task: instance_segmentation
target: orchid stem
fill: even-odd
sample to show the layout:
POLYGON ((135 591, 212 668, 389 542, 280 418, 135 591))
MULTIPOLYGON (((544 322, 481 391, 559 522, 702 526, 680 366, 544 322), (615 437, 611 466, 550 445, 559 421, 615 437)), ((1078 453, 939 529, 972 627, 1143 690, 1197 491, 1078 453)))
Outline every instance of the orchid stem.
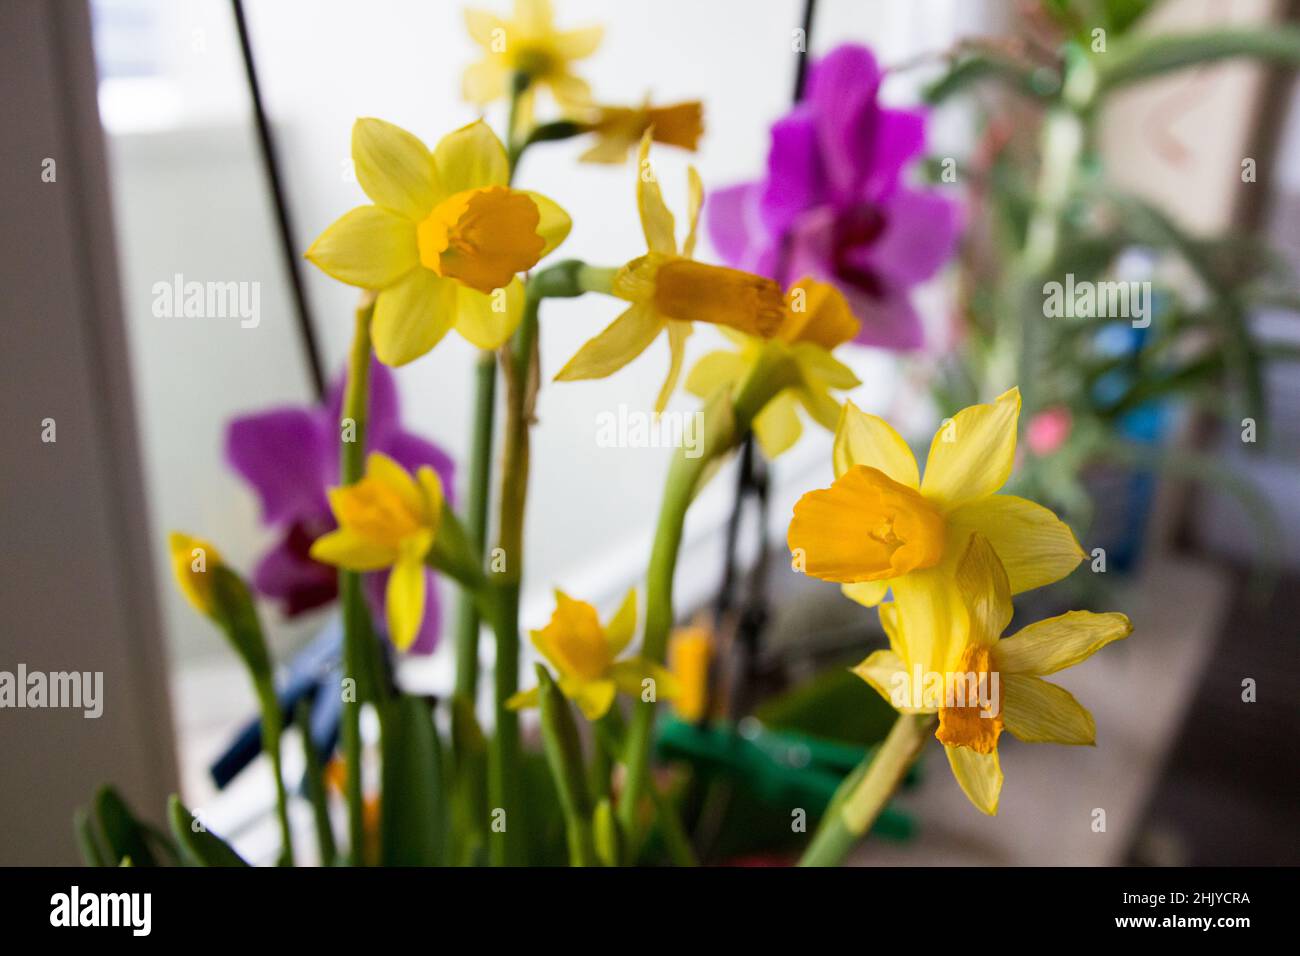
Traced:
POLYGON ((932 714, 900 714, 883 744, 854 771, 850 774, 837 790, 799 865, 807 867, 836 866, 865 837, 923 750, 935 720, 932 714))
POLYGON ((495 588, 497 612, 493 620, 496 642, 494 685, 496 728, 490 755, 489 790, 493 808, 506 811, 506 831, 493 834, 491 858, 496 866, 522 862, 522 845, 515 835, 524 830, 521 819, 524 809, 520 796, 520 749, 518 715, 505 704, 518 688, 519 644, 518 612, 523 560, 523 530, 529 470, 529 434, 537 385, 537 344, 540 297, 530 281, 526 292, 523 318, 510 348, 502 351, 502 362, 506 372, 507 396, 499 523, 499 552, 504 564, 495 588))
MULTIPOLYGON (((360 717, 363 696, 360 688, 375 689, 380 678, 375 659, 377 648, 372 638, 359 573, 341 569, 339 573, 339 595, 343 621, 343 654, 344 676, 352 681, 350 694, 344 687, 341 730, 346 772, 345 791, 349 825, 349 861, 354 865, 364 865, 365 836, 360 717)), ((366 422, 368 409, 368 379, 371 347, 370 322, 374 309, 374 296, 366 294, 357 310, 354 336, 350 355, 344 403, 344 418, 352 424, 352 441, 342 441, 340 457, 340 484, 347 485, 357 482, 364 472, 366 422)))

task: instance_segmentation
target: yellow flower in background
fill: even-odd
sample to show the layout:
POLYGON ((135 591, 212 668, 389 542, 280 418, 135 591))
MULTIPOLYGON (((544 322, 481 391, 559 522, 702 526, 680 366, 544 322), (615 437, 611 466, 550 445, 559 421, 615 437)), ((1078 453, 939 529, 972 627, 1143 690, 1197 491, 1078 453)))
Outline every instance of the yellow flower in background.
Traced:
POLYGON ((204 539, 178 532, 171 532, 168 541, 172 569, 180 590, 192 606, 202 613, 209 616, 214 613, 213 590, 213 580, 209 572, 222 565, 224 561, 217 549, 204 539))
POLYGON ((465 21, 470 37, 482 48, 483 58, 466 69, 462 82, 462 94, 466 100, 481 107, 510 95, 514 74, 525 74, 531 82, 521 97, 517 112, 520 121, 531 125, 534 91, 539 86, 548 88, 557 101, 569 108, 589 105, 591 96, 588 84, 572 72, 571 64, 594 53, 603 35, 603 27, 597 26, 562 31, 555 28, 552 4, 547 0, 516 0, 513 18, 505 19, 481 10, 465 10, 465 21))
POLYGON ((423 465, 414 477, 388 456, 374 451, 367 458, 364 476, 354 484, 329 490, 329 504, 339 527, 315 540, 309 554, 317 561, 361 573, 391 568, 385 595, 386 619, 390 638, 399 650, 406 650, 413 643, 424 614, 426 581, 424 560, 434 542, 441 516, 444 495, 439 477, 433 469, 423 465))
POLYGON ((693 625, 676 630, 671 637, 668 650, 669 668, 676 680, 677 694, 673 701, 673 708, 682 720, 694 723, 707 717, 710 702, 709 685, 710 668, 713 656, 713 634, 706 626, 693 625))
POLYGON ((478 348, 495 349, 509 337, 522 318, 523 286, 517 274, 528 270, 563 241, 572 225, 564 210, 541 194, 509 188, 509 161, 500 140, 482 120, 445 135, 431 153, 418 138, 393 124, 365 117, 353 126, 352 151, 357 180, 374 204, 354 208, 326 229, 305 256, 334 279, 378 292, 372 324, 373 345, 380 360, 390 365, 402 365, 430 351, 452 327, 478 348))
POLYGON ((794 445, 803 431, 797 409, 801 404, 811 417, 833 433, 841 415, 841 404, 830 395, 830 389, 852 389, 861 383, 853 372, 830 355, 833 349, 856 336, 860 326, 840 293, 832 286, 806 278, 795 284, 787 295, 785 317, 773 338, 768 342, 724 328, 723 332, 739 346, 738 351, 716 351, 703 356, 687 376, 686 390, 704 399, 720 388, 739 385, 756 366, 765 349, 786 349, 798 371, 799 385, 782 391, 754 418, 753 429, 766 456, 773 459, 794 445))
POLYGON ((673 146, 694 152, 703 131, 703 107, 699 101, 690 101, 662 106, 653 106, 648 102, 637 108, 606 106, 596 107, 587 127, 595 134, 596 142, 579 157, 581 161, 598 163, 621 164, 627 159, 628 154, 648 131, 654 142, 673 146))
MULTIPOLYGON (((574 701, 588 720, 597 720, 607 713, 618 691, 640 698, 646 678, 654 680, 656 698, 674 698, 677 690, 675 677, 661 666, 638 657, 615 660, 634 637, 637 615, 635 590, 629 591, 622 605, 607 625, 602 625, 593 606, 556 590, 556 608, 547 627, 529 632, 533 644, 558 672, 558 687, 566 697, 574 701)), ((538 688, 514 694, 506 704, 514 710, 538 704, 538 688)))
POLYGON ((836 433, 833 456, 836 479, 831 488, 806 493, 796 505, 787 538, 797 565, 814 577, 841 583, 846 595, 867 607, 878 605, 892 589, 901 631, 912 641, 935 645, 911 648, 913 659, 945 660, 947 643, 966 630, 966 610, 955 589, 956 567, 973 532, 985 535, 1006 570, 1013 595, 1056 582, 1071 572, 1085 556, 1072 531, 1048 509, 1018 496, 996 494, 1013 471, 1020 400, 1018 389, 1009 390, 993 403, 970 406, 942 424, 932 441, 922 481, 910 448, 889 424, 846 403, 836 433))
POLYGON ((881 605, 880 615, 890 640, 890 649, 876 651, 853 670, 902 712, 939 714, 938 739, 943 743, 954 775, 970 801, 985 814, 996 814, 1003 778, 996 745, 1003 728, 1022 741, 1083 745, 1095 744, 1095 726, 1092 716, 1068 691, 1041 678, 1079 663, 1112 641, 1127 638, 1133 627, 1125 614, 1074 611, 1026 626, 1008 639, 998 639, 1012 618, 1011 587, 1008 576, 986 536, 974 533, 956 572, 957 588, 968 612, 968 626, 961 641, 937 641, 907 629, 897 604, 881 605), (918 656, 918 651, 947 646, 942 656, 918 656), (944 680, 925 682, 926 674, 943 676, 944 680))
POLYGON ((663 411, 680 375, 687 340, 696 321, 707 322, 765 338, 777 332, 786 313, 780 287, 772 280, 734 269, 700 263, 692 260, 703 199, 702 183, 694 167, 689 169, 689 230, 679 253, 673 216, 665 204, 649 160, 650 133, 642 136, 637 173, 637 199, 640 217, 649 252, 621 268, 612 283, 612 294, 633 304, 612 323, 582 347, 555 377, 559 382, 607 377, 637 357, 666 329, 670 351, 670 370, 656 401, 656 411, 663 411))

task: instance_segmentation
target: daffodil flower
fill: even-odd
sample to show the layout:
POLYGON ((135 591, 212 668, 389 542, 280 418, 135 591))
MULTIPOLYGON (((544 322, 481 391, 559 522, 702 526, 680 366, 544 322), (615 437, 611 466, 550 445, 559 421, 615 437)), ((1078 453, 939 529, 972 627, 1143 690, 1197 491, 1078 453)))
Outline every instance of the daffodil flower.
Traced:
POLYGON ((386 620, 390 638, 398 649, 404 651, 412 645, 423 617, 426 592, 425 558, 433 545, 439 526, 443 504, 443 491, 440 479, 431 467, 421 466, 414 477, 391 458, 374 451, 367 458, 364 476, 354 484, 331 489, 327 497, 339 528, 316 539, 309 552, 314 560, 360 573, 391 568, 385 595, 386 620))
POLYGON ((481 10, 465 10, 465 21, 470 36, 483 50, 483 58, 466 69, 462 81, 462 95, 468 101, 481 107, 510 94, 513 75, 522 74, 529 79, 528 87, 520 96, 517 113, 522 123, 531 123, 534 91, 538 86, 548 88, 557 101, 566 106, 585 106, 591 102, 589 85, 571 71, 571 64, 594 53, 603 35, 603 28, 598 26, 562 31, 555 29, 552 5, 548 0, 515 0, 513 19, 505 19, 481 10))
POLYGON ((843 593, 867 607, 877 606, 891 589, 904 631, 915 642, 935 643, 934 649, 913 648, 915 658, 942 659, 951 634, 964 633, 966 611, 954 588, 955 570, 973 531, 985 535, 1005 568, 1013 595, 1049 584, 1067 576, 1085 556, 1072 531, 1048 509, 1018 496, 996 494, 1009 478, 1014 463, 1020 395, 1014 388, 990 404, 971 405, 942 424, 931 442, 923 480, 907 443, 885 421, 846 403, 836 434, 833 455, 836 480, 830 488, 806 493, 795 507, 788 534, 788 546, 807 574, 844 585, 843 593))
POLYGON ((674 219, 664 202, 649 159, 651 137, 648 131, 641 140, 637 176, 637 202, 649 252, 620 268, 612 283, 612 293, 632 305, 598 335, 586 343, 555 376, 558 381, 604 378, 631 362, 666 330, 671 354, 669 373, 656 401, 656 411, 663 411, 680 375, 686 343, 695 321, 707 322, 765 338, 774 334, 785 317, 784 301, 779 287, 773 280, 733 269, 693 261, 699 215, 703 202, 703 187, 696 169, 689 168, 689 231, 679 252, 676 242, 674 219))
POLYGON ((673 701, 673 708, 681 719, 688 722, 698 722, 708 715, 709 703, 709 677, 713 651, 713 636, 709 628, 699 625, 693 625, 675 630, 670 640, 668 656, 670 669, 676 681, 677 694, 673 701))
POLYGON ((1075 611, 1028 625, 1007 639, 999 639, 1012 617, 1011 587, 1008 576, 986 536, 975 533, 957 570, 957 586, 968 613, 969 626, 964 640, 948 644, 945 657, 917 655, 919 651, 944 645, 908 629, 898 604, 882 604, 879 614, 889 637, 890 649, 873 653, 853 671, 905 713, 939 713, 938 739, 943 743, 955 778, 971 802, 985 814, 996 814, 1003 778, 996 745, 1004 728, 1021 741, 1084 745, 1095 744, 1095 723, 1090 713, 1066 690, 1041 678, 1079 663, 1109 643, 1129 636, 1133 626, 1124 614, 1075 611), (928 674, 950 675, 948 680, 915 689, 915 682, 928 674), (911 701, 899 707, 898 696, 904 687, 903 697, 911 701), (952 678, 965 683, 955 691, 952 678))
POLYGON ((210 572, 223 564, 223 560, 216 548, 204 539, 179 532, 172 532, 167 539, 173 574, 182 593, 190 604, 201 613, 210 616, 214 615, 213 580, 210 572))
POLYGON ((705 399, 721 387, 738 385, 758 364, 765 349, 784 349, 798 371, 798 384, 777 394, 754 419, 753 429, 765 454, 773 459, 794 445, 803 431, 797 409, 801 404, 811 417, 833 433, 841 415, 841 405, 830 394, 830 389, 849 389, 861 384, 853 372, 830 355, 833 349, 857 335, 860 324, 852 315, 842 295, 832 286, 806 278, 795 284, 787 295, 785 317, 774 337, 768 342, 724 328, 723 332, 740 347, 735 351, 716 351, 703 356, 687 376, 686 390, 705 399))
MULTIPOLYGON (((637 697, 642 696, 644 680, 653 679, 656 698, 676 697, 676 680, 664 667, 638 657, 615 660, 634 636, 637 614, 635 590, 630 591, 619 609, 606 625, 602 625, 593 606, 556 590, 556 608, 547 627, 529 632, 533 644, 559 673, 558 686, 564 695, 575 702, 588 720, 598 720, 608 712, 618 691, 637 697)), ((538 688, 514 694, 506 704, 513 709, 537 706, 538 688)))
POLYGON ((664 106, 653 106, 648 102, 637 108, 609 106, 595 107, 593 119, 586 126, 595 134, 596 142, 579 157, 580 161, 596 163, 621 164, 643 136, 648 132, 654 142, 673 146, 693 152, 703 131, 703 109, 700 101, 688 101, 664 106))
POLYGON ((485 123, 478 121, 444 136, 432 152, 413 134, 378 119, 362 118, 353 126, 352 151, 357 180, 374 204, 355 208, 327 228, 308 250, 307 258, 336 280, 378 292, 372 324, 373 345, 380 360, 389 365, 403 365, 430 351, 452 327, 478 348, 495 349, 511 335, 523 315, 523 286, 517 274, 531 268, 565 239, 572 224, 566 212, 541 194, 509 188, 509 163, 502 143, 485 123))

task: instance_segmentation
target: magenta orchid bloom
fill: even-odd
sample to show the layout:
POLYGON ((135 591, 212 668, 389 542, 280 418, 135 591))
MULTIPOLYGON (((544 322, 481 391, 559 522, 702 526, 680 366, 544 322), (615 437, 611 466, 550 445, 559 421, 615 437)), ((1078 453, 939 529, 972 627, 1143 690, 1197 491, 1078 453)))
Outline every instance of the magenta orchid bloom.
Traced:
POLYGON ((774 278, 785 287, 806 276, 832 283, 844 294, 861 325, 857 343, 899 350, 919 348, 923 343, 921 322, 909 300, 909 288, 934 275, 954 252, 959 230, 958 206, 936 192, 913 189, 900 182, 903 167, 923 152, 926 116, 922 111, 886 109, 876 102, 882 73, 869 49, 846 43, 811 66, 806 96, 772 127, 766 179, 717 191, 710 197, 708 225, 714 245, 729 265, 774 278))
MULTIPOLYGON (((250 484, 261 501, 263 523, 281 531, 280 541, 259 561, 252 578, 256 592, 279 602, 289 617, 329 603, 337 597, 337 568, 311 560, 308 552, 314 539, 336 528, 325 491, 337 484, 343 385, 341 380, 331 389, 325 406, 285 407, 236 418, 227 426, 226 453, 228 464, 250 484)), ((383 452, 413 473, 421 464, 433 467, 450 496, 454 468, 451 458, 437 446, 401 428, 397 389, 390 370, 376 360, 371 361, 366 450, 383 452)), ((428 571, 424 620, 408 653, 429 654, 436 645, 440 627, 440 611, 432 571, 428 571)), ((364 588, 377 630, 384 634, 384 592, 388 571, 364 574, 364 588)))

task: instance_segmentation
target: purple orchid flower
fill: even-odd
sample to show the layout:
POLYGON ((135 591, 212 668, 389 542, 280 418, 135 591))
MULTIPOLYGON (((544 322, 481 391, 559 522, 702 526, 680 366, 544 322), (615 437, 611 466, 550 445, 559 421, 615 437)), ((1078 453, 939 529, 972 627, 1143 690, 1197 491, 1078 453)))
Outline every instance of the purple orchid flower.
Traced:
POLYGON ((720 190, 710 197, 708 226, 713 243, 728 264, 775 279, 786 287, 806 276, 834 284, 843 293, 862 324, 857 343, 899 350, 919 348, 923 342, 921 322, 909 300, 909 288, 935 274, 954 251, 959 230, 958 206, 935 192, 912 189, 901 182, 902 168, 925 149, 925 112, 886 109, 876 102, 882 74, 871 52, 862 46, 845 43, 811 66, 806 96, 773 126, 766 179, 720 190))
MULTIPOLYGON (((253 573, 253 586, 258 593, 280 602, 284 613, 290 617, 331 602, 337 597, 337 569, 310 559, 309 550, 314 539, 336 527, 325 492, 337 484, 343 381, 334 384, 324 406, 285 407, 236 418, 227 426, 226 453, 228 464, 250 484, 261 501, 263 523, 281 531, 281 541, 263 556, 253 573)), ((450 499, 454 467, 451 458, 435 445, 401 428, 397 387, 389 368, 371 359, 366 451, 382 451, 413 473, 421 464, 435 468, 450 499)), ((440 628, 440 611, 433 573, 428 571, 424 620, 409 653, 428 654, 435 648, 440 628)), ((364 589, 378 633, 385 634, 384 591, 389 571, 364 574, 364 589)))

